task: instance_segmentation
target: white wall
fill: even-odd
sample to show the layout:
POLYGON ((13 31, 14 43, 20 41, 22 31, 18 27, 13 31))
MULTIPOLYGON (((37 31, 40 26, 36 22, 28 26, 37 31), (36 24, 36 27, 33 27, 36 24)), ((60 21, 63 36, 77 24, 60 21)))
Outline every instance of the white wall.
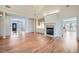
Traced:
POLYGON ((3 34, 3 20, 1 16, 0 18, 0 36, 4 35, 3 34))
POLYGON ((11 26, 10 21, 11 23, 11 17, 10 16, 6 16, 5 21, 5 33, 6 35, 10 35, 11 31, 11 27, 9 26, 11 26))
POLYGON ((28 32, 34 32, 34 19, 28 19, 27 26, 28 24, 27 29, 28 27, 28 32))
POLYGON ((77 36, 79 41, 79 15, 78 17, 77 20, 78 18, 77 23, 77 36))
POLYGON ((61 33, 61 29, 62 23, 61 25, 62 21, 59 19, 59 15, 57 14, 52 14, 45 17, 45 23, 51 23, 55 24, 54 27, 54 36, 62 36, 60 35, 61 33))
POLYGON ((58 21, 56 23, 54 31, 55 31, 54 34, 55 38, 57 36, 61 37, 62 35, 62 25, 63 27, 62 22, 59 18, 58 21))
POLYGON ((51 14, 46 16, 45 17, 45 23, 56 23, 58 18, 58 15, 56 14, 51 14))
POLYGON ((0 36, 3 36, 4 34, 4 30, 5 32, 5 34, 9 35, 10 34, 9 30, 10 32, 9 27, 10 19, 9 18, 11 17, 6 16, 5 23, 4 25, 4 21, 2 17, 0 17, 0 36))

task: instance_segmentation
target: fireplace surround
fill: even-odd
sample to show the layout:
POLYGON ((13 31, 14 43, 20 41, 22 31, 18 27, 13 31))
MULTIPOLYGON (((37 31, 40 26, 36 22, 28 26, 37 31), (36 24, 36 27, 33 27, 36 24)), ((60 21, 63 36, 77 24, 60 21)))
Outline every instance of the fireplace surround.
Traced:
POLYGON ((46 33, 49 35, 54 35, 54 28, 52 27, 47 27, 46 29, 46 33))
POLYGON ((45 23, 45 35, 50 36, 54 36, 54 27, 55 23, 45 23))

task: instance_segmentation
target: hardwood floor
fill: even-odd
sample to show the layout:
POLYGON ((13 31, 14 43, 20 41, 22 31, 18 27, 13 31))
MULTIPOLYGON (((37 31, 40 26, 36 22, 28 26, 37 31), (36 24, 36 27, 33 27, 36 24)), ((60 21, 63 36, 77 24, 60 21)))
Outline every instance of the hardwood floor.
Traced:
POLYGON ((18 36, 20 37, 16 37, 16 35, 13 37, 9 37, 5 39, 0 39, 0 52, 7 53, 58 53, 62 52, 60 53, 67 52, 69 51, 65 51, 65 45, 62 38, 56 37, 58 38, 48 37, 38 33, 29 33, 25 35, 26 36, 22 35, 18 36))

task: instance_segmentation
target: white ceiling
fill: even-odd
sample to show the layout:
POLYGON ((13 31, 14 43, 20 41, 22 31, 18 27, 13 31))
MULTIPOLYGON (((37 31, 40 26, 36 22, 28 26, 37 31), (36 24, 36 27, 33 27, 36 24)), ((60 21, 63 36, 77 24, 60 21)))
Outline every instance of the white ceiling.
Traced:
POLYGON ((64 5, 10 5, 11 8, 7 8, 7 9, 18 13, 23 14, 29 17, 39 16, 40 17, 44 15, 44 13, 52 12, 52 11, 56 10, 60 10, 64 8, 66 6, 64 5))

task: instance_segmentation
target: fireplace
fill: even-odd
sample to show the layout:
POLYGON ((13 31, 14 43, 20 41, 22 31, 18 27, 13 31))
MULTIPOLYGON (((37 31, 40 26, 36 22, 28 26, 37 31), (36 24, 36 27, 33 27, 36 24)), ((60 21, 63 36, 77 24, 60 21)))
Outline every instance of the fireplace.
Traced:
POLYGON ((47 27, 46 30, 46 34, 49 35, 54 35, 54 28, 53 27, 51 28, 52 27, 47 27))
POLYGON ((45 23, 45 35, 48 36, 53 37, 54 35, 54 29, 55 23, 45 23))

